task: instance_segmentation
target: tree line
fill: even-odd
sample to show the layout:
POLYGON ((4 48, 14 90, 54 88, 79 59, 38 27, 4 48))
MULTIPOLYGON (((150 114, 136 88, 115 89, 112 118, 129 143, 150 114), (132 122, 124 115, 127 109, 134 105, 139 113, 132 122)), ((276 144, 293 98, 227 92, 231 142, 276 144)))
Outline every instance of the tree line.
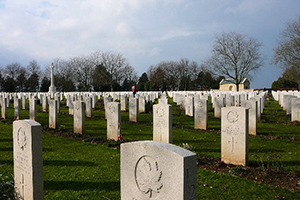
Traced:
MULTIPOLYGON (((155 65, 151 65, 148 70, 139 77, 134 69, 123 55, 119 53, 97 51, 90 54, 91 55, 73 57, 68 60, 58 59, 54 59, 53 63, 55 67, 55 85, 58 91, 129 91, 132 85, 137 85, 137 89, 141 91, 156 90, 164 91, 167 90, 206 90, 219 88, 219 82, 224 78, 236 85, 238 90, 239 84, 246 78, 251 78, 251 73, 257 70, 264 65, 264 58, 259 51, 262 44, 255 39, 246 37, 246 35, 234 32, 230 32, 217 35, 210 57, 200 65, 194 61, 191 61, 186 58, 182 58, 178 61, 164 61, 155 65)), ((278 46, 274 51, 274 55, 272 64, 279 65, 283 68, 283 75, 271 85, 273 89, 288 87, 299 87, 300 83, 300 18, 290 22, 282 33, 278 46)), ((1 91, 10 92, 34 92, 36 91, 47 92, 50 85, 50 65, 43 70, 34 59, 25 67, 18 63, 12 63, 3 68, 0 68, 0 87, 1 91)))
MULTIPOLYGON (((216 78, 207 70, 202 66, 200 67, 196 62, 192 62, 185 58, 178 61, 165 61, 149 67, 148 72, 143 73, 139 78, 136 72, 129 64, 126 58, 121 53, 103 52, 97 51, 87 56, 73 57, 68 60, 59 59, 59 58, 53 60, 54 70, 54 80, 57 91, 126 91, 131 90, 132 85, 136 85, 137 90, 141 91, 160 90, 196 90, 218 88, 218 83, 223 77, 216 78)), ((49 91, 50 81, 50 64, 43 71, 37 61, 33 60, 27 66, 23 66, 19 63, 13 63, 8 65, 4 68, 0 68, 0 85, 1 91, 8 92, 34 92, 38 91, 45 92, 49 91)))
POLYGON ((274 50, 273 63, 282 67, 283 71, 283 75, 277 79, 279 80, 274 81, 272 85, 272 89, 291 88, 298 88, 300 91, 300 15, 298 18, 289 22, 286 27, 281 34, 280 40, 278 46, 274 50))

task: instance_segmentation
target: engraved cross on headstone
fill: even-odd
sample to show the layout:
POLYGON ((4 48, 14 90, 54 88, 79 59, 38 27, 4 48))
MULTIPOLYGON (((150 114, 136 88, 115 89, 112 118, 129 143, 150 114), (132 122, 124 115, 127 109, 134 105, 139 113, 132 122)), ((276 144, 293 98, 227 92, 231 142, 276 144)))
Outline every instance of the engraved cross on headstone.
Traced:
POLYGON ((24 192, 25 194, 25 186, 24 175, 22 172, 21 176, 21 180, 20 187, 21 185, 20 189, 21 187, 20 196, 21 194, 21 199, 24 199, 25 195, 24 192))
POLYGON ((234 144, 236 144, 238 143, 234 141, 234 137, 232 136, 231 135, 231 140, 227 142, 230 143, 231 143, 231 152, 234 152, 234 144))

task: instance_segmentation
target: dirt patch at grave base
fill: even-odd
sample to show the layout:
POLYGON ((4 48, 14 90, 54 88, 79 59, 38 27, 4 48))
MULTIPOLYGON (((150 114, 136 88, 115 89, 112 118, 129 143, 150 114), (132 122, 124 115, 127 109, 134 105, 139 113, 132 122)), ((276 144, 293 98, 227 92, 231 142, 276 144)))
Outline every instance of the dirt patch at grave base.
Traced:
POLYGON ((270 185, 291 190, 300 190, 300 175, 296 172, 289 172, 281 170, 267 169, 263 169, 259 167, 248 167, 250 166, 245 167, 229 164, 223 163, 220 159, 197 155, 197 166, 202 169, 211 171, 217 173, 222 173, 227 174, 238 177, 250 179, 256 182, 270 185))

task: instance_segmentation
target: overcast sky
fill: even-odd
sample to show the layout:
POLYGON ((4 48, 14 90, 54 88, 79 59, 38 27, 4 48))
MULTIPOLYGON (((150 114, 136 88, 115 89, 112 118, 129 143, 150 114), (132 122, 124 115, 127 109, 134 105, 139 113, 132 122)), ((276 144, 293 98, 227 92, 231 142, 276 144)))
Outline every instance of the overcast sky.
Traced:
POLYGON ((48 65, 56 58, 68 59, 75 56, 87 55, 98 50, 122 53, 139 75, 148 70, 149 66, 154 65, 162 61, 179 61, 182 57, 201 64, 210 56, 216 35, 233 31, 247 35, 256 39, 263 44, 260 52, 266 57, 265 65, 254 77, 251 87, 256 88, 271 87, 272 82, 278 78, 282 72, 280 68, 270 64, 273 54, 273 50, 277 45, 280 35, 288 22, 300 16, 300 0, 184 0, 53 0, 49 1, 31 0, 0 0, 0 66, 5 67, 8 63, 19 62, 26 67, 33 58, 43 67, 48 65))

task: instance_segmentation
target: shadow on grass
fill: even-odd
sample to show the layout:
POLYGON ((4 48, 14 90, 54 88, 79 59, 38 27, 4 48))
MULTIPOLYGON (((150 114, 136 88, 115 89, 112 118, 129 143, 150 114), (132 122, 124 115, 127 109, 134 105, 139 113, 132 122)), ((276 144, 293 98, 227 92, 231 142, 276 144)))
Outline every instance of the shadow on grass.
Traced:
POLYGON ((219 149, 193 149, 193 151, 204 153, 202 152, 210 152, 221 153, 221 150, 219 149))
POLYGON ((0 142, 13 142, 13 139, 0 139, 0 142))
POLYGON ((284 167, 285 166, 300 166, 300 160, 298 161, 283 161, 279 162, 282 163, 284 167))
POLYGON ((90 182, 70 181, 44 181, 44 188, 47 190, 56 190, 54 191, 65 190, 77 191, 86 190, 100 190, 115 191, 119 191, 120 189, 120 183, 118 182, 90 182))
POLYGON ((96 164, 92 162, 86 161, 74 161, 68 160, 70 161, 60 160, 44 160, 43 162, 44 166, 96 166, 96 164))
POLYGON ((9 148, 0 148, 0 151, 13 151, 13 147, 9 148))
POLYGON ((0 160, 0 165, 13 165, 13 161, 11 160, 0 160))
POLYGON ((50 148, 43 148, 43 152, 46 151, 50 152, 54 150, 50 148))
POLYGON ((274 152, 281 153, 279 152, 284 152, 286 151, 275 149, 268 148, 258 149, 254 149, 253 148, 249 149, 249 152, 252 153, 267 153, 274 152))

